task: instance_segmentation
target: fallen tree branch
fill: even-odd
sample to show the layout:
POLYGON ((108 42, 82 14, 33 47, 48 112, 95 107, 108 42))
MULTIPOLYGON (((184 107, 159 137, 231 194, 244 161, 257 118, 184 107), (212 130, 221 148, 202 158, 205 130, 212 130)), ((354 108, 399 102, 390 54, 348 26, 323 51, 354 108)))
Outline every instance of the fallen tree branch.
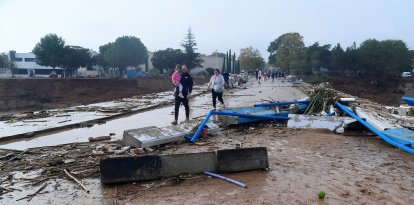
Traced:
POLYGON ((88 193, 89 193, 89 189, 88 191, 85 186, 77 179, 71 175, 69 173, 65 168, 64 170, 65 174, 75 181, 76 182, 88 193))

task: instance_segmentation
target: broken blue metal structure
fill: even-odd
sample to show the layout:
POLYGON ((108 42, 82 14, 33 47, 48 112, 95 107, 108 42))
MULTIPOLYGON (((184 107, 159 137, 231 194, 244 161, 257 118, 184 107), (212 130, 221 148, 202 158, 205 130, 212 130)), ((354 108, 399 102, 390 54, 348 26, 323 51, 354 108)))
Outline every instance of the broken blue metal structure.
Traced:
POLYGON ((414 132, 410 130, 412 134, 407 135, 406 131, 409 129, 403 131, 402 133, 401 130, 396 130, 392 129, 388 130, 382 132, 378 130, 361 118, 359 117, 346 106, 345 106, 338 102, 336 102, 336 106, 358 121, 389 144, 403 150, 412 154, 414 154, 414 149, 412 148, 412 144, 408 143, 407 144, 407 139, 414 139, 414 132))
POLYGON ((403 96, 402 99, 402 100, 406 101, 409 106, 414 106, 414 97, 403 96))
POLYGON ((301 100, 299 101, 283 102, 277 102, 269 103, 259 104, 255 104, 254 107, 266 107, 281 106, 295 104, 307 104, 310 102, 306 100, 301 100))
POLYGON ((239 111, 231 110, 224 110, 222 111, 210 110, 205 118, 198 128, 194 135, 191 137, 190 141, 194 143, 200 134, 205 125, 208 121, 212 115, 220 115, 231 116, 235 116, 243 118, 251 118, 265 120, 286 120, 290 119, 286 116, 263 115, 248 114, 237 112, 239 111))

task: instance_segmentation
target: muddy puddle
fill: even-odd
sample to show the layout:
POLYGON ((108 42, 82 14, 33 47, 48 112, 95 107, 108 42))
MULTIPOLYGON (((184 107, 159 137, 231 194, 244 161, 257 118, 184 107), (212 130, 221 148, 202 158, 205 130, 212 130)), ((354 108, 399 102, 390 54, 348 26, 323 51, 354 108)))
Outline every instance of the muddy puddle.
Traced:
MULTIPOLYGON (((104 124, 97 124, 91 127, 88 127, 71 129, 55 133, 40 135, 35 138, 27 140, 19 141, 7 144, 0 145, 0 148, 9 149, 23 150, 28 148, 45 146, 49 146, 77 142, 87 142, 89 137, 107 136, 111 134, 113 140, 121 139, 124 130, 133 129, 151 126, 163 127, 171 125, 174 118, 174 106, 169 106, 167 107, 161 108, 136 114, 126 117, 108 121, 104 124)), ((193 105, 190 114, 190 119, 199 118, 205 115, 208 111, 207 106, 200 103, 205 100, 209 100, 207 96, 200 96, 189 102, 193 105)), ((185 111, 182 105, 180 109, 179 121, 185 121, 185 111)))

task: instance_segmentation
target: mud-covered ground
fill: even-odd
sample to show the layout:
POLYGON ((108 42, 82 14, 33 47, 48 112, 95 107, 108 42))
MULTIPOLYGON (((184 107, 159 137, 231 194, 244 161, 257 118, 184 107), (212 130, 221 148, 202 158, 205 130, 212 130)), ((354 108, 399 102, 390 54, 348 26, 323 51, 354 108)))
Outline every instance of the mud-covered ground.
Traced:
MULTIPOLYGON (((271 122, 263 124, 223 129, 219 135, 209 137, 197 145, 185 143, 175 143, 137 153, 124 150, 120 142, 78 143, 51 147, 33 148, 25 153, 5 150, 0 151, 0 185, 0 204, 411 204, 414 199, 414 156, 390 146, 378 138, 371 136, 348 136, 338 135, 326 130, 312 129, 289 129, 279 122, 271 122), (111 155, 127 155, 188 153, 240 147, 268 147, 269 169, 265 171, 255 171, 227 174, 223 175, 247 184, 247 189, 242 188, 221 180, 200 175, 184 176, 147 182, 130 183, 112 186, 105 186, 100 183, 98 163, 99 159, 111 155), (90 192, 87 193, 64 173, 64 168, 80 180, 90 192), (327 194, 324 200, 316 198, 319 191, 323 191, 327 194), (35 192, 40 190, 30 201, 26 196, 35 192)), ((285 83, 267 81, 263 84, 248 84, 247 89, 241 89, 227 94, 226 105, 236 105, 236 99, 248 104, 263 101, 268 95, 279 100, 291 100, 303 97, 303 93, 285 83)), ((201 103, 193 106, 209 106, 209 101, 201 103)))
MULTIPOLYGON (((181 145, 168 152, 181 153, 203 150, 214 150, 220 148, 234 148, 236 144, 241 143, 242 147, 266 146, 268 148, 269 162, 270 167, 268 171, 255 171, 239 173, 225 174, 225 176, 238 180, 247 184, 248 188, 244 189, 224 181, 203 176, 197 176, 193 179, 174 181, 169 184, 146 191, 146 185, 136 184, 105 188, 104 201, 109 202, 115 198, 119 204, 127 203, 154 204, 325 204, 411 204, 414 199, 414 156, 389 146, 377 138, 369 137, 351 137, 336 135, 324 130, 295 130, 278 127, 255 128, 235 129, 224 132, 225 136, 219 136, 209 139, 210 145, 201 147, 197 146, 181 145), (317 199, 317 194, 321 190, 327 194, 324 200, 317 199), (123 196, 125 192, 130 193, 123 196)), ((155 186, 163 181, 159 181, 155 186)))

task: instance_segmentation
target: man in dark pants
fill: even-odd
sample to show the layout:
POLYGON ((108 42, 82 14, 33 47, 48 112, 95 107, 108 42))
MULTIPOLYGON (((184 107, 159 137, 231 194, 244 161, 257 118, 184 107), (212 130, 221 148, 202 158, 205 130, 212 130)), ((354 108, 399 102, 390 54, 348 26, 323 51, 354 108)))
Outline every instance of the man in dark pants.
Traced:
POLYGON ((186 65, 183 65, 181 71, 182 73, 180 77, 180 82, 183 88, 182 90, 182 94, 184 98, 179 97, 178 94, 178 88, 176 88, 175 93, 175 119, 172 123, 173 125, 177 125, 178 118, 179 114, 179 107, 181 103, 184 105, 186 114, 186 120, 189 120, 189 112, 190 112, 188 100, 191 96, 192 91, 193 87, 193 80, 191 76, 188 72, 188 69, 186 65))

